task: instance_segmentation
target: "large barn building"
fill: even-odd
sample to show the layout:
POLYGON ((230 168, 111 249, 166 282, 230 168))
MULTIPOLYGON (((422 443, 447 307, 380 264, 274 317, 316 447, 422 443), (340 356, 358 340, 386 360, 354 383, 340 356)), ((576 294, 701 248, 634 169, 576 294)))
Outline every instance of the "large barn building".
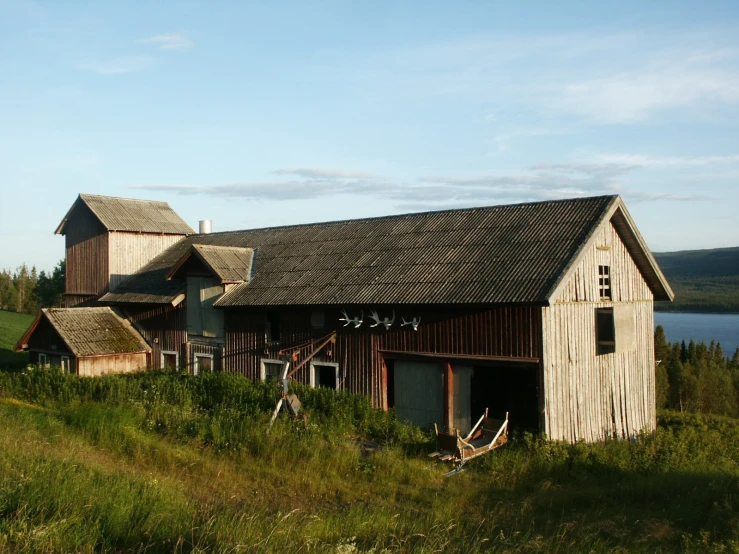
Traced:
POLYGON ((166 204, 81 195, 56 232, 67 232, 67 304, 84 303, 111 306, 145 339, 150 349, 149 368, 187 367, 190 372, 231 371, 259 380, 275 375, 286 350, 305 363, 294 377, 304 383, 368 394, 377 407, 390 408, 419 425, 437 424, 466 431, 487 407, 494 416, 509 412, 512 426, 545 432, 550 438, 568 441, 631 437, 656 425, 653 332, 653 301, 673 299, 673 293, 618 195, 456 210, 346 221, 196 235, 166 204), (79 248, 71 230, 85 228, 89 247, 79 248), (125 217, 113 219, 102 214, 119 213, 111 206, 125 206, 125 217))

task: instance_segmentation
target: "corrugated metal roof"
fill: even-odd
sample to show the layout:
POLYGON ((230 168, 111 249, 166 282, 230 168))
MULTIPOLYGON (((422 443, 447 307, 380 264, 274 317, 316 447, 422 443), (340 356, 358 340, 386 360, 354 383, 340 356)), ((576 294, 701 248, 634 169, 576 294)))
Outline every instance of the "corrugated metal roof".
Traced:
POLYGON ((79 357, 142 352, 151 352, 150 348, 141 336, 128 321, 120 317, 109 307, 86 307, 82 308, 51 308, 42 310, 43 314, 59 334, 75 356, 79 357))
POLYGON ((84 194, 80 194, 77 200, 70 209, 56 230, 56 234, 64 234, 67 222, 80 202, 89 208, 107 230, 112 231, 190 235, 195 233, 166 202, 130 199, 84 194))
POLYGON ((242 283, 250 280, 254 254, 254 250, 250 248, 193 244, 168 275, 168 279, 177 278, 179 269, 194 255, 201 262, 224 283, 242 283))
POLYGON ((553 287, 597 226, 619 200, 616 195, 589 198, 456 210, 201 235, 186 238, 166 251, 102 298, 103 302, 170 303, 184 290, 181 281, 166 281, 167 274, 194 244, 256 249, 254 273, 250 282, 235 286, 215 303, 220 306, 376 303, 546 303, 553 287))

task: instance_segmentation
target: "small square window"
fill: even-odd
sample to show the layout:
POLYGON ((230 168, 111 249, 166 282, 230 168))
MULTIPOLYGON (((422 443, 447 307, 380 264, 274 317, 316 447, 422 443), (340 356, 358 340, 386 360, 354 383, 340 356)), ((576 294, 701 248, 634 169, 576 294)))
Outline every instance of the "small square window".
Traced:
POLYGON ((612 299, 611 277, 610 266, 606 265, 599 265, 599 293, 600 299, 612 299))
POLYGON ((67 356, 61 356, 60 362, 61 368, 65 373, 70 373, 70 358, 67 356))
POLYGON ((329 388, 340 391, 343 378, 343 373, 340 369, 338 363, 324 362, 312 362, 310 365, 310 385, 313 387, 320 387, 329 388))
POLYGON ((280 380, 283 368, 283 364, 280 360, 266 359, 261 359, 260 377, 262 381, 269 380, 280 380))
POLYGON ((615 329, 613 308, 605 308, 603 309, 596 309, 596 329, 597 351, 598 355, 613 353, 615 352, 615 329))
POLYGON ((161 351, 161 368, 164 370, 177 370, 179 366, 178 353, 174 351, 161 351))
POLYGON ((213 354, 195 354, 194 359, 194 364, 193 371, 194 375, 199 375, 202 373, 209 373, 213 372, 213 354))

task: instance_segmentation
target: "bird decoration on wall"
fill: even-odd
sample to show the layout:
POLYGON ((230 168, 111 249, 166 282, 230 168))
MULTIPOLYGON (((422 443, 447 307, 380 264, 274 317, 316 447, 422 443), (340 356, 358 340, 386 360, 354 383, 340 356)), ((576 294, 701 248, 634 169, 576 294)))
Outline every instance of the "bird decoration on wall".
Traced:
POLYGON ((421 316, 415 317, 410 321, 406 321, 403 317, 401 327, 409 325, 412 325, 413 330, 416 332, 421 321, 421 317, 419 317, 421 316))
POLYGON ((381 320, 376 310, 372 310, 369 317, 376 322, 369 327, 376 327, 380 325, 380 324, 384 325, 385 329, 388 330, 393 324, 395 320, 395 313, 393 309, 393 315, 392 319, 386 318, 382 319, 381 320))
POLYGON ((341 321, 345 321, 344 328, 351 324, 354 324, 355 328, 359 328, 363 322, 363 311, 361 311, 361 315, 358 317, 350 318, 347 314, 345 309, 342 309, 342 313, 343 317, 338 319, 341 321))

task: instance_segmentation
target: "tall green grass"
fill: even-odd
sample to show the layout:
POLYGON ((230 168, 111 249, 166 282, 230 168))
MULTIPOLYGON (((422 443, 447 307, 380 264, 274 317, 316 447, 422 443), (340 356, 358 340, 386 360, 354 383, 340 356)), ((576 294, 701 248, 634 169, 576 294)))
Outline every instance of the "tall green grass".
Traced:
POLYGON ((298 387, 296 391, 309 415, 307 427, 282 416, 268 435, 266 426, 278 394, 276 387, 230 375, 208 375, 198 378, 169 372, 81 379, 53 370, 0 373, 0 552, 591 552, 595 551, 650 552, 731 552, 739 549, 739 422, 734 419, 661 413, 658 431, 637 441, 567 445, 524 434, 449 480, 442 475, 450 468, 431 464, 424 454, 432 449, 432 438, 388 413, 372 409, 366 397, 298 387), (362 446, 368 438, 383 446, 370 454, 362 446))
POLYGON ((0 310, 0 368, 8 369, 13 368, 23 368, 28 362, 28 353, 16 353, 13 350, 16 343, 33 321, 34 316, 26 314, 11 312, 0 310))

